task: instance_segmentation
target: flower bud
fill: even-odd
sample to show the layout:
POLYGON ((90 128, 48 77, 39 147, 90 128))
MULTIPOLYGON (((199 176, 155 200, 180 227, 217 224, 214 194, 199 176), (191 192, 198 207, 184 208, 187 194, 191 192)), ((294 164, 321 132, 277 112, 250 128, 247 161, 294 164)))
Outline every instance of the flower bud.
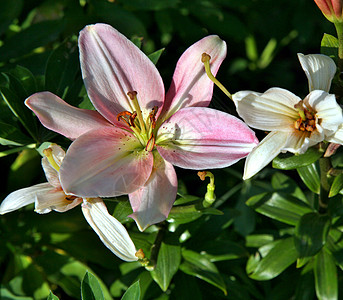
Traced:
POLYGON ((342 12, 342 8, 343 0, 314 0, 317 5, 324 15, 330 22, 335 23, 342 23, 343 21, 342 12))

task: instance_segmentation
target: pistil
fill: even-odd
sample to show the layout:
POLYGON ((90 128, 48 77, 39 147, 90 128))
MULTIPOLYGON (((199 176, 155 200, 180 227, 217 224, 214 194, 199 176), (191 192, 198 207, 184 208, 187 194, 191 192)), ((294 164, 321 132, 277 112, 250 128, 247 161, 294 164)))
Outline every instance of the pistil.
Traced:
POLYGON ((204 65, 206 73, 210 80, 215 84, 232 100, 233 100, 232 96, 228 91, 215 77, 212 73, 210 67, 210 62, 211 56, 208 54, 203 52, 201 60, 204 65))

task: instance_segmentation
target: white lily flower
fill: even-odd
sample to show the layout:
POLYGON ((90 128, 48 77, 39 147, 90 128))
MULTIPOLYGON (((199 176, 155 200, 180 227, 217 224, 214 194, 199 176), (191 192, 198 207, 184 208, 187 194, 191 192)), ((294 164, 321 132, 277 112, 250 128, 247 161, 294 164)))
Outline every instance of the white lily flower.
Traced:
POLYGON ((59 171, 62 161, 65 157, 65 153, 63 149, 57 145, 53 144, 43 151, 45 156, 42 159, 42 165, 48 182, 39 184, 26 188, 15 191, 8 195, 0 205, 0 215, 4 214, 18 209, 29 204, 35 203, 35 212, 42 214, 47 213, 53 210, 60 212, 64 212, 73 208, 83 202, 82 210, 86 220, 96 233, 107 248, 124 261, 137 261, 138 257, 136 255, 137 251, 134 244, 125 228, 121 223, 108 213, 106 206, 101 198, 83 198, 71 195, 66 195, 61 186, 59 176, 59 171))
POLYGON ((343 143, 343 128, 340 134, 337 133, 343 121, 342 109, 337 103, 334 95, 328 93, 330 88, 331 82, 336 72, 336 66, 333 60, 329 57, 320 54, 310 55, 298 54, 298 57, 308 79, 310 93, 303 99, 284 89, 278 88, 271 88, 262 94, 250 91, 241 91, 233 95, 233 99, 238 113, 248 125, 254 128, 270 132, 248 156, 246 160, 243 179, 251 178, 275 158, 279 153, 288 151, 297 154, 302 154, 310 147, 322 141, 326 140, 332 142, 340 137, 343 143))

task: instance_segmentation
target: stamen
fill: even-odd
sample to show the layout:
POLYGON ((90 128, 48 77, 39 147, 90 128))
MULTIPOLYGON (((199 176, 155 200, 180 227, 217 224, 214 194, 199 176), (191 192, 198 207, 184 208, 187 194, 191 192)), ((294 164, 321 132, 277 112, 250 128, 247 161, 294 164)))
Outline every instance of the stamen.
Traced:
POLYGON ((131 127, 130 122, 132 115, 133 114, 127 111, 122 111, 124 112, 120 112, 117 116, 117 121, 123 120, 129 127, 131 127))
POLYGON ((158 110, 158 106, 154 106, 152 109, 152 111, 149 115, 149 117, 152 129, 154 129, 156 125, 156 120, 155 118, 158 110))
POLYGON ((59 172, 60 168, 60 167, 56 162, 54 159, 52 152, 52 149, 51 148, 47 148, 43 150, 43 154, 45 155, 49 162, 52 167, 58 172, 59 172))
POLYGON ((153 133, 152 133, 146 145, 146 146, 145 150, 151 152, 153 150, 155 143, 155 139, 153 133))
POLYGON ((201 60, 205 67, 205 70, 207 75, 211 81, 215 84, 232 100, 233 100, 232 96, 227 90, 215 77, 212 73, 210 68, 210 64, 209 62, 211 58, 211 56, 206 53, 203 53, 202 56, 201 60))
POLYGON ((133 127, 135 127, 135 122, 134 122, 137 115, 137 112, 133 112, 131 115, 129 121, 130 119, 130 125, 133 127))
POLYGON ((127 94, 130 99, 133 103, 133 105, 137 114, 137 118, 138 118, 141 129, 142 134, 145 134, 146 132, 145 124, 143 118, 142 114, 137 98, 137 92, 135 91, 129 91, 127 94))
POLYGON ((299 114, 299 115, 304 122, 306 120, 306 116, 304 110, 305 110, 303 106, 303 100, 299 101, 296 105, 295 103, 294 107, 297 111, 299 114))

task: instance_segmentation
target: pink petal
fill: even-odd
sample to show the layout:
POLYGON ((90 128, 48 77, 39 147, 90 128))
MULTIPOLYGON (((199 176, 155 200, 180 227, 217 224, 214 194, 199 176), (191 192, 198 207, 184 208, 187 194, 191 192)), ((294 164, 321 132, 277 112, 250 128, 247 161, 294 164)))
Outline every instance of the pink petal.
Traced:
POLYGON ((153 172, 145 185, 133 193, 129 194, 130 203, 134 212, 130 215, 136 222, 140 230, 143 231, 149 226, 162 221, 166 219, 175 200, 177 191, 177 177, 173 166, 162 158, 157 154, 155 157, 153 172))
POLYGON ((119 128, 108 128, 103 128, 85 133, 73 142, 69 148, 61 166, 60 173, 61 184, 65 192, 78 196, 85 197, 109 197, 132 193, 143 185, 149 177, 152 170, 153 160, 152 154, 144 149, 135 137, 130 133, 119 128))
POLYGON ((61 134, 72 140, 90 130, 105 126, 111 126, 111 124, 104 119, 100 114, 95 111, 77 108, 70 105, 57 96, 49 92, 41 92, 33 95, 26 99, 25 103, 36 115, 44 126, 51 130, 61 134))
POLYGON ((215 76, 226 55, 226 43, 217 36, 215 34, 204 38, 194 44, 187 49, 180 58, 178 62, 174 73, 172 82, 167 94, 164 108, 162 109, 168 114, 164 117, 166 119, 183 107, 198 106, 204 107, 208 106, 211 100, 213 91, 213 83, 206 74, 204 66, 201 60, 203 52, 211 55, 211 71, 215 76))
POLYGON ((247 127, 247 125, 237 118, 228 114, 213 109, 193 107, 180 110, 164 123, 160 127, 156 141, 158 150, 162 157, 174 165, 184 168, 194 169, 215 168, 227 167, 233 164, 250 153, 253 147, 257 145, 258 141, 253 131, 247 127))
POLYGON ((145 54, 138 49, 135 45, 119 32, 110 26, 105 24, 97 24, 86 26, 80 33, 79 40, 80 56, 82 73, 89 97, 98 111, 113 124, 117 122, 116 118, 117 114, 123 111, 129 111, 133 113, 134 109, 127 95, 128 91, 136 91, 138 100, 140 104, 145 119, 148 115, 151 109, 156 105, 161 107, 164 100, 164 88, 162 79, 153 63, 148 58, 145 54))
MULTIPOLYGON (((47 157, 45 155, 42 159, 42 166, 46 177, 49 183, 56 188, 61 186, 59 178, 59 171, 54 168, 50 163, 47 157)), ((60 167, 63 159, 64 159, 65 155, 65 151, 59 146, 55 144, 51 144, 48 148, 52 149, 52 154, 53 158, 57 165, 58 166, 60 167)))

